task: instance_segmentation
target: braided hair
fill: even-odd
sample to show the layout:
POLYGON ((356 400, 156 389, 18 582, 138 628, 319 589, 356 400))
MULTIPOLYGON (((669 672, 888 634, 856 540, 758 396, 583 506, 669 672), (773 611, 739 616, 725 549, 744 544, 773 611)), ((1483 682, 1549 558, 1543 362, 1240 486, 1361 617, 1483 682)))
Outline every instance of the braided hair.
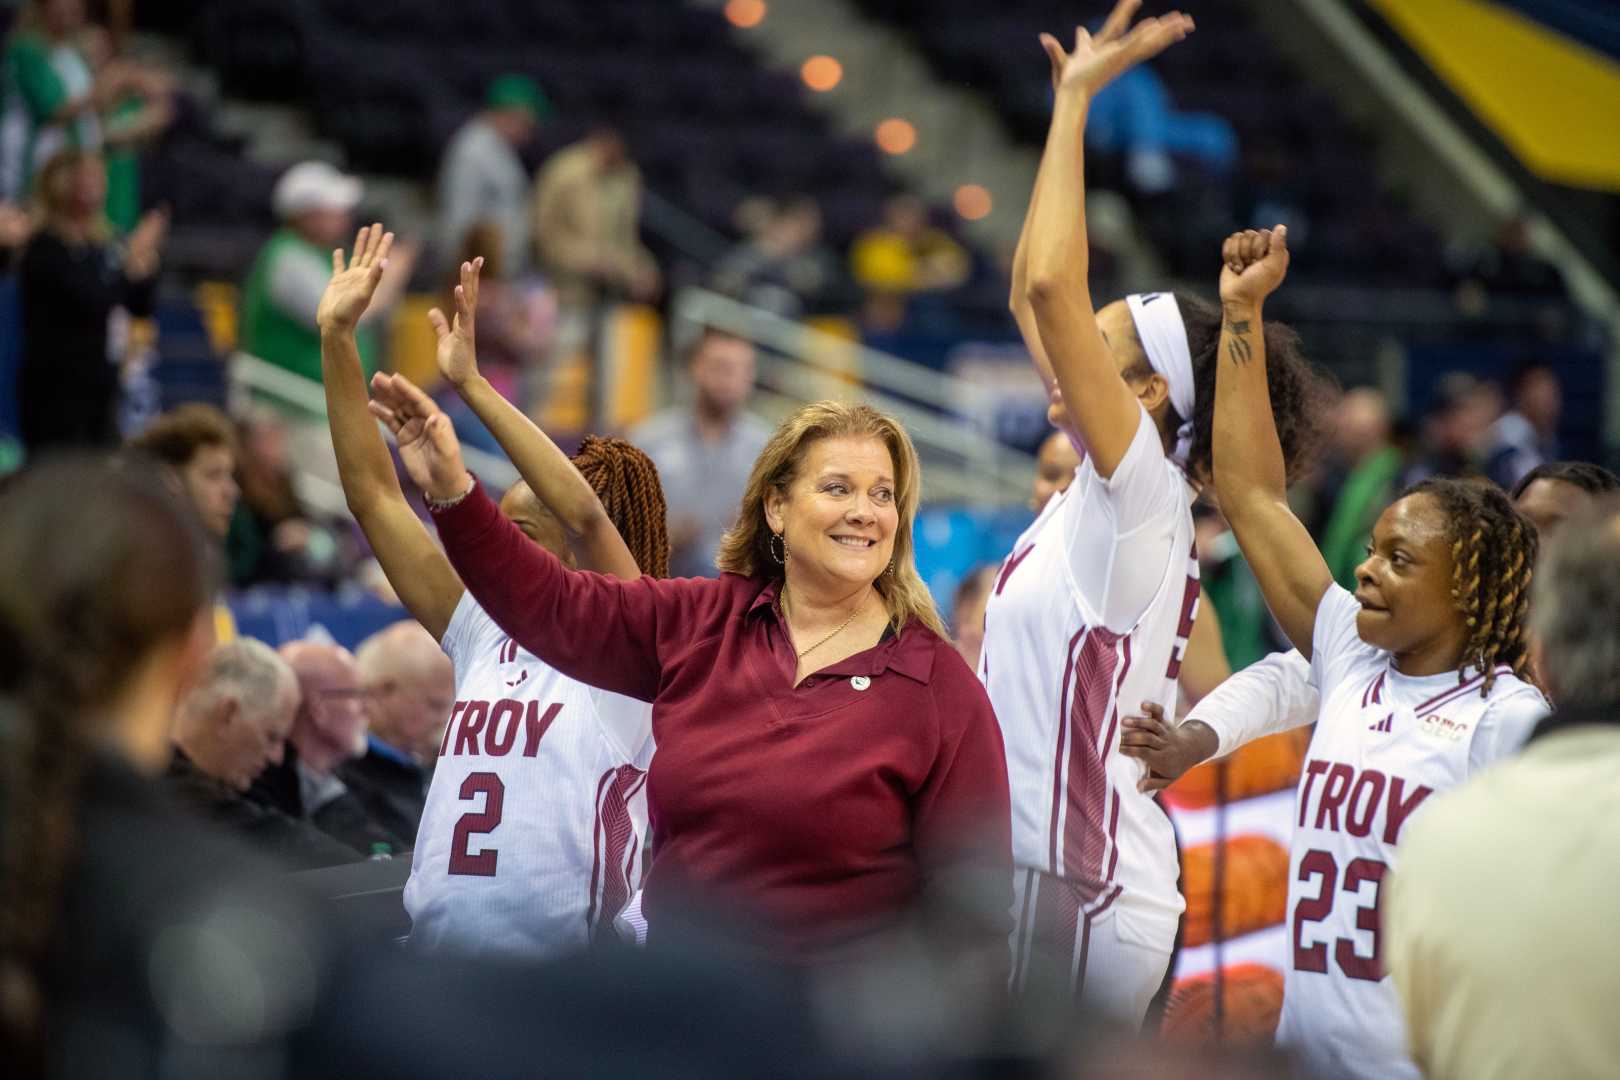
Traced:
POLYGON ((656 467, 648 456, 632 444, 620 438, 587 436, 573 462, 599 497, 608 515, 643 573, 656 578, 668 577, 670 552, 665 498, 656 467))
POLYGON ((83 455, 48 460, 9 480, 0 494, 0 566, 11 568, 0 579, 0 736, 3 740, 4 806, 3 876, 0 880, 0 1041, 12 1049, 8 1063, 25 1075, 43 1070, 47 1023, 39 969, 53 938, 61 896, 75 857, 78 798, 96 743, 119 718, 103 714, 154 649, 187 634, 218 588, 217 556, 192 512, 149 466, 83 455))
POLYGON ((1484 675, 1481 697, 1487 696, 1494 684, 1496 666, 1506 664, 1519 679, 1535 684, 1530 667, 1527 627, 1530 586, 1539 543, 1535 527, 1517 511, 1506 493, 1488 481, 1477 479, 1432 478, 1410 487, 1402 496, 1425 494, 1437 499, 1445 515, 1453 562, 1452 599, 1470 631, 1459 670, 1459 680, 1465 680, 1471 667, 1484 675))

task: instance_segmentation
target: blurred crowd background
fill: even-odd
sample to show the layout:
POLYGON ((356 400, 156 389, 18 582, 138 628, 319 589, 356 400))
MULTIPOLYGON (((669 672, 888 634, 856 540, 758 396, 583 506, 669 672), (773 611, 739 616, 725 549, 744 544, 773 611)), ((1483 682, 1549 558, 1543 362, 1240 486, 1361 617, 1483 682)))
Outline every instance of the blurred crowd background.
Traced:
MULTIPOLYGON (((315 309, 335 248, 380 219, 401 236, 361 336, 364 362, 433 389, 490 481, 513 475, 490 435, 438 381, 426 311, 446 304, 461 259, 485 258, 479 357, 490 380, 565 446, 592 432, 623 432, 656 460, 668 497, 675 574, 713 574, 712 552, 773 421, 807 399, 860 394, 905 420, 930 480, 916 534, 919 568, 971 652, 984 575, 1028 522, 1047 405, 1006 311, 1009 261, 1050 111, 1049 73, 1035 34, 1102 17, 1104 5, 1047 0, 387 0, 0 0, 0 473, 47 449, 137 444, 174 468, 229 567, 217 621, 221 642, 307 643, 288 657, 305 697, 322 694, 328 716, 296 749, 349 794, 303 788, 280 760, 298 695, 269 723, 275 754, 209 746, 203 715, 231 697, 277 698, 249 644, 219 660, 223 690, 203 701, 186 769, 241 774, 270 809, 228 812, 303 867, 409 851, 413 800, 432 761, 444 675, 395 624, 403 617, 342 500, 324 418, 315 309)), ((1096 102, 1087 131, 1092 290, 1100 299, 1170 285, 1212 297, 1221 238, 1235 229, 1287 224, 1294 267, 1267 312, 1291 323, 1344 389, 1330 446, 1293 498, 1337 575, 1348 583, 1376 514, 1403 486, 1427 476, 1481 474, 1511 489, 1539 464, 1569 458, 1614 466, 1620 436, 1620 25, 1605 3, 1189 2, 1198 42, 1126 75, 1096 102)), ((1190 774, 1167 795, 1183 833, 1188 919, 1165 1027, 1186 1045, 1263 1042, 1280 992, 1288 812, 1303 742, 1287 735, 1190 774)), ((1200 509, 1198 556, 1234 670, 1282 645, 1218 511, 1200 509)))

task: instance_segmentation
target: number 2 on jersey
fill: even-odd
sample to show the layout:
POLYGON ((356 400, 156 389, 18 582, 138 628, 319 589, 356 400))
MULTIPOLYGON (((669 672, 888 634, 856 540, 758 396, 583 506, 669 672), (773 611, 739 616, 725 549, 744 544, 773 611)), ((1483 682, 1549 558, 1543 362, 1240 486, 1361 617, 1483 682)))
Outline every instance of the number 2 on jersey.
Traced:
POLYGON ((495 876, 499 850, 484 845, 477 854, 469 853, 471 835, 492 833, 501 821, 504 798, 504 785, 497 774, 490 772, 476 772, 465 776, 459 791, 460 800, 469 800, 481 793, 485 796, 482 811, 470 811, 461 816, 454 828, 448 872, 453 875, 480 876, 495 876))
MULTIPOLYGON (((1371 932, 1373 945, 1371 957, 1356 952, 1356 942, 1348 937, 1334 941, 1334 960, 1347 977, 1368 981, 1379 981, 1382 977, 1379 908, 1381 883, 1389 867, 1382 861, 1359 857, 1348 862, 1343 877, 1343 892, 1359 895, 1362 884, 1369 881, 1375 886, 1372 905, 1357 905, 1355 928, 1371 932)), ((1293 953, 1295 970, 1324 974, 1328 972, 1327 942, 1303 945, 1304 924, 1324 920, 1332 912, 1339 875, 1337 861, 1331 852, 1311 849, 1301 860, 1297 876, 1301 882, 1320 876, 1322 886, 1315 897, 1302 896, 1296 906, 1293 921, 1293 953)))

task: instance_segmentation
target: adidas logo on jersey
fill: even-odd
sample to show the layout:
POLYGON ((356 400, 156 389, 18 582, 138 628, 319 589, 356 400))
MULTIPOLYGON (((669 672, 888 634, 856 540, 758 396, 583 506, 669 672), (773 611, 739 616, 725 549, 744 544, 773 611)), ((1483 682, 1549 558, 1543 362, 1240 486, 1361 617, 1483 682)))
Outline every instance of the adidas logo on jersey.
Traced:
POLYGON ((1368 730, 1378 732, 1389 733, 1393 733, 1393 712, 1381 720, 1369 726, 1368 730))

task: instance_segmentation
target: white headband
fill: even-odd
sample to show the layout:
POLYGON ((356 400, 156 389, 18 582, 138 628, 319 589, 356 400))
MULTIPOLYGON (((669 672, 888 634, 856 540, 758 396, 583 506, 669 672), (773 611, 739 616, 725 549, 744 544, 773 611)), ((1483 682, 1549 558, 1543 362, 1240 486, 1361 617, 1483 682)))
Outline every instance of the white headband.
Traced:
POLYGON ((1184 422, 1178 430, 1174 457, 1184 463, 1191 444, 1193 415, 1196 397, 1193 371, 1185 326, 1175 297, 1168 292, 1127 295, 1126 300, 1144 350, 1152 369, 1166 379, 1171 404, 1184 422))

